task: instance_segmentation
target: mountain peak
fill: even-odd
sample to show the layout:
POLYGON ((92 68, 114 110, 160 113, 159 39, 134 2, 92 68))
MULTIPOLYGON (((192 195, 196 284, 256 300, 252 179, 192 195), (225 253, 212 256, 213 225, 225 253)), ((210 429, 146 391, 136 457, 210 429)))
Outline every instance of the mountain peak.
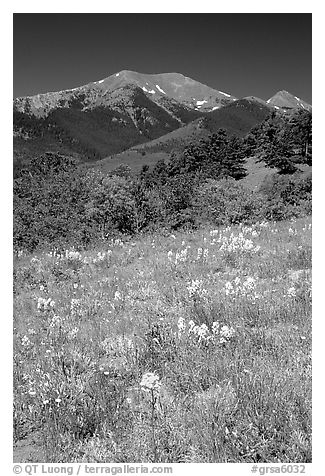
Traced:
POLYGON ((298 97, 292 94, 285 90, 280 90, 273 96, 267 100, 267 103, 277 108, 280 108, 284 110, 299 109, 305 109, 311 112, 312 106, 298 97))

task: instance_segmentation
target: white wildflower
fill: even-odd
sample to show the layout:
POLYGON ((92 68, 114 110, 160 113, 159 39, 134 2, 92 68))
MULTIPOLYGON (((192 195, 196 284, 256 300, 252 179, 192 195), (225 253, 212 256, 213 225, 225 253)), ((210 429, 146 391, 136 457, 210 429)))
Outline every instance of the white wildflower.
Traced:
POLYGON ((148 392, 150 391, 158 393, 160 392, 161 384, 159 376, 154 373, 150 372, 148 372, 144 374, 140 383, 140 387, 145 391, 148 392))
POLYGON ((81 254, 73 249, 69 250, 66 250, 65 253, 65 258, 71 261, 77 261, 81 260, 81 254))
POLYGON ((69 331, 67 335, 69 340, 73 340, 77 335, 79 331, 80 330, 76 327, 73 328, 69 331))
POLYGON ((213 334, 217 334, 219 333, 220 323, 218 321, 214 321, 212 325, 212 330, 213 334))
POLYGON ((256 289, 255 288, 256 284, 256 280, 252 277, 248 277, 244 282, 243 285, 244 287, 249 289, 250 290, 256 289))
POLYGON ((178 337, 180 338, 181 336, 184 332, 186 327, 185 325, 185 321, 183 317, 179 317, 178 322, 178 337))
POLYGON ((192 330, 195 326, 195 324, 193 320, 190 320, 188 323, 189 328, 189 332, 190 334, 192 330))
POLYGON ((55 307, 55 303, 51 298, 45 299, 41 297, 39 297, 37 301, 37 309, 40 311, 46 311, 50 309, 55 307))
POLYGON ((228 281, 227 283, 226 281, 225 287, 225 291, 226 295, 232 294, 234 293, 234 289, 232 283, 228 281))
POLYGON ((74 298, 72 299, 71 300, 70 307, 70 311, 72 315, 75 315, 80 313, 82 308, 81 303, 81 299, 78 299, 74 298))
POLYGON ((62 324, 62 320, 60 316, 56 315, 54 315, 51 320, 51 321, 49 325, 50 327, 54 327, 58 326, 58 327, 62 324))
POLYGON ((199 297, 203 298, 207 294, 207 290, 203 288, 203 281, 198 279, 194 280, 193 280, 188 284, 187 288, 188 292, 191 297, 199 297))
POLYGON ((229 339, 233 337, 235 333, 235 330, 231 327, 226 326, 228 325, 223 325, 220 330, 220 334, 222 338, 229 339))
POLYGON ((122 299, 122 296, 120 292, 118 291, 116 291, 114 295, 114 300, 115 300, 117 301, 122 299))
POLYGON ((25 347, 29 346, 31 343, 30 338, 29 340, 28 336, 24 335, 26 336, 23 336, 21 340, 21 344, 25 347))
POLYGON ((206 324, 202 323, 200 327, 199 325, 198 332, 197 331, 199 338, 200 339, 205 339, 208 335, 210 332, 206 324))
POLYGON ((264 221, 259 224, 260 228, 267 228, 269 225, 267 221, 264 221))

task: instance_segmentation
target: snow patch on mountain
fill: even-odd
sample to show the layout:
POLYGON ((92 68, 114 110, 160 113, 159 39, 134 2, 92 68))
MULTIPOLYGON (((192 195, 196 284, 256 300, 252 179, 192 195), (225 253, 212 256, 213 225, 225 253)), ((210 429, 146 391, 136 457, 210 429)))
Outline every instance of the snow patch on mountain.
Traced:
POLYGON ((227 97, 231 97, 231 95, 220 91, 219 92, 227 97))
POLYGON ((197 106, 199 106, 203 105, 203 104, 208 102, 209 101, 205 100, 200 101, 202 100, 197 100, 196 102, 197 106))
POLYGON ((144 87, 142 87, 143 91, 144 91, 151 94, 155 94, 157 92, 153 90, 149 90, 144 87))
POLYGON ((162 90, 159 86, 160 85, 156 85, 156 87, 161 93, 166 94, 165 91, 162 90))

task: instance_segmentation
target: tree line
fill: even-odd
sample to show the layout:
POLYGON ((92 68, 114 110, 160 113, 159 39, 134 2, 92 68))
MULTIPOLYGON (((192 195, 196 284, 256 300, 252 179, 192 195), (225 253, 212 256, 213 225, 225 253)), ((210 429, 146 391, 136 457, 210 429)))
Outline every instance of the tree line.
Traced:
POLYGON ((156 230, 174 230, 181 227, 194 228, 206 223, 217 225, 256 221, 262 219, 284 219, 311 213, 311 177, 295 172, 299 163, 311 164, 311 116, 303 111, 293 116, 282 118, 274 114, 243 138, 234 137, 221 130, 205 139, 188 145, 182 152, 171 154, 168 160, 158 162, 152 167, 144 166, 138 175, 134 175, 128 166, 122 165, 107 175, 97 170, 83 167, 75 158, 52 152, 33 158, 26 168, 22 168, 14 181, 14 248, 34 250, 42 246, 61 245, 87 246, 97 240, 104 240, 117 234, 129 235, 156 230), (249 191, 242 186, 240 180, 246 176, 245 159, 253 154, 257 160, 264 160, 267 166, 275 168, 278 173, 258 192, 249 191))

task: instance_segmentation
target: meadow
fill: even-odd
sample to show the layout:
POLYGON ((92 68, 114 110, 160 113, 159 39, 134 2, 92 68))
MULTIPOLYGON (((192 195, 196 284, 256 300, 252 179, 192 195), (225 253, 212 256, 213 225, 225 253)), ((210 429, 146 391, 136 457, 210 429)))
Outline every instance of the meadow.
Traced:
POLYGON ((237 462, 311 462, 311 217, 280 222, 265 222, 216 228, 204 228, 191 232, 179 232, 110 240, 103 245, 87 250, 55 249, 31 254, 16 252, 14 259, 14 453, 20 462, 158 462, 162 463, 237 462))

